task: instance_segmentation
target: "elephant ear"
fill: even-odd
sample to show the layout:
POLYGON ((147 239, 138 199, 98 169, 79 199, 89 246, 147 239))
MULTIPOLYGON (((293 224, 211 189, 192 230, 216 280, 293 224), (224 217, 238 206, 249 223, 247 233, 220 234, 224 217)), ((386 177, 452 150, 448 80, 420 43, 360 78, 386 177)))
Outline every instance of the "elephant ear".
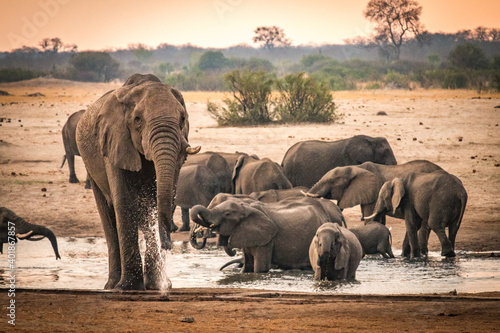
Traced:
POLYGON ((126 121, 127 114, 134 108, 142 93, 142 85, 138 86, 128 85, 118 89, 110 95, 99 108, 97 128, 97 133, 100 146, 103 156, 108 157, 111 163, 115 166, 122 169, 132 171, 139 171, 142 166, 141 156, 134 146, 131 137, 126 121))
POLYGON ((233 190, 236 194, 236 181, 239 175, 241 169, 244 164, 246 159, 249 156, 243 155, 239 157, 233 169, 231 182, 232 184, 233 190))
POLYGON ((369 140, 368 140, 363 136, 356 136, 351 138, 344 149, 344 155, 351 163, 349 164, 360 164, 364 162, 373 160, 374 156, 372 146, 369 140))
POLYGON ((342 231, 339 231, 338 237, 336 241, 340 246, 335 259, 335 270, 348 269, 348 265, 350 252, 350 248, 348 242, 346 238, 342 233, 342 231))
POLYGON ((379 178, 373 173, 358 167, 350 167, 350 180, 344 189, 342 196, 338 202, 339 208, 343 209, 359 205, 364 205, 376 202, 381 185, 379 178))
POLYGON ((276 224, 264 213, 262 211, 245 204, 248 214, 238 225, 230 237, 228 245, 232 248, 246 248, 266 245, 274 238, 278 231, 276 224))
POLYGON ((393 210, 393 214, 395 214, 397 208, 398 208, 405 193, 405 190, 404 185, 401 179, 399 178, 395 178, 392 182, 391 184, 393 189, 392 199, 391 201, 393 210))

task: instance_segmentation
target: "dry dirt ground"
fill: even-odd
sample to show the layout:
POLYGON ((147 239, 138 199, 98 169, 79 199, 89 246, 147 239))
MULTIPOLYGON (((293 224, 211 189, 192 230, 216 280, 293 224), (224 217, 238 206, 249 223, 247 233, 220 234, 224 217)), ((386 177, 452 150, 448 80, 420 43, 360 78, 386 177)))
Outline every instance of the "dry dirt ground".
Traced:
MULTIPOLYGON (((120 294, 90 292, 18 291, 17 329, 32 331, 182 331, 342 331, 362 330, 369 331, 492 331, 500 327, 500 285, 494 293, 466 295, 392 296, 388 297, 297 294, 221 289, 178 289, 174 288, 167 297, 152 293, 120 294)), ((412 91, 390 90, 385 91, 337 92, 333 95, 343 118, 331 125, 304 124, 235 128, 219 128, 204 106, 207 100, 218 101, 224 96, 220 93, 184 93, 190 118, 190 143, 203 146, 202 151, 242 151, 281 162, 286 150, 297 141, 312 139, 337 140, 359 134, 387 137, 400 164, 415 159, 426 159, 439 165, 462 180, 469 196, 467 208, 457 238, 456 250, 489 252, 500 250, 500 111, 500 94, 478 94, 473 91, 416 90, 412 91), (387 115, 376 115, 383 110, 387 115)), ((0 88, 13 96, 0 96, 0 203, 28 220, 51 228, 57 236, 103 236, 91 189, 86 191, 83 184, 69 184, 67 165, 60 169, 64 153, 61 130, 69 115, 85 107, 108 90, 118 88, 118 84, 102 84, 80 83, 50 79, 37 79, 18 83, 0 84, 0 88), (45 96, 26 96, 38 92, 45 96)), ((405 230, 403 221, 389 218, 387 223, 392 229, 394 248, 400 248, 405 230)), ((359 207, 344 211, 348 224, 353 227, 361 224, 359 207)), ((76 173, 82 182, 85 178, 85 170, 82 160, 76 157, 76 173)), ((431 233, 430 250, 439 250, 438 238, 431 233)), ((7 304, 6 291, 0 291, 0 304, 7 304)), ((173 239, 186 239, 186 233, 177 233, 173 239)), ((4 317, 0 324, 0 331, 8 328, 4 317)), ((180 213, 176 212, 175 221, 180 223, 180 213)))

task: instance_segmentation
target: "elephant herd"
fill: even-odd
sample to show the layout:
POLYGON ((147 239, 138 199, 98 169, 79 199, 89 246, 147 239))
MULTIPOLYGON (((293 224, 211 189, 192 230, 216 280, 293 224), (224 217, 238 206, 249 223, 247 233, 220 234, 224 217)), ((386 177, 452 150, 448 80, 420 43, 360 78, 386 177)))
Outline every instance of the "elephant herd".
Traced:
MULTIPOLYGON (((170 233, 180 228, 173 223, 173 213, 176 206, 180 206, 182 218, 181 232, 190 230, 191 245, 201 250, 209 237, 219 236, 217 242, 232 257, 239 248, 243 257, 237 260, 242 266, 242 272, 267 272, 274 267, 285 269, 313 269, 315 280, 354 280, 357 267, 365 254, 379 253, 385 258, 392 258, 391 235, 385 224, 385 215, 405 219, 406 234, 401 255, 414 258, 428 253, 427 245, 430 229, 436 233, 441 243, 443 256, 454 256, 455 241, 467 201, 467 194, 460 180, 432 162, 420 160, 399 165, 387 140, 363 135, 332 142, 311 140, 299 142, 289 148, 280 164, 268 159, 241 152, 199 152, 201 147, 192 148, 188 143, 189 121, 183 98, 180 92, 151 75, 134 74, 119 88, 105 94, 85 110, 71 115, 63 130, 63 140, 70 171, 70 182, 78 182, 74 170, 74 155, 80 155, 86 166, 89 184, 93 191, 108 246, 109 274, 105 289, 134 290, 161 288, 160 247, 168 250, 171 246, 170 233), (348 229, 341 210, 360 205, 365 226, 348 229), (138 243, 139 229, 146 239, 145 259, 141 258, 138 243)), ((3 243, 3 223, 0 238, 3 243)))

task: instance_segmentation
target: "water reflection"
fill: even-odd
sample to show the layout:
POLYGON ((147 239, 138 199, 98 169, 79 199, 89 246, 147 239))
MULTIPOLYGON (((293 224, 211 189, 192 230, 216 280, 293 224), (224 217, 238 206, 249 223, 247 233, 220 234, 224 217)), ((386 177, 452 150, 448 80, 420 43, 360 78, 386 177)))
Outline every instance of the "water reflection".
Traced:
MULTIPOLYGON (((354 282, 340 282, 313 281, 313 271, 293 270, 286 271, 275 269, 265 274, 242 274, 236 265, 229 266, 223 271, 218 270, 222 265, 233 259, 225 254, 223 250, 212 246, 201 251, 193 249, 188 243, 175 242, 172 250, 165 255, 166 270, 173 287, 222 287, 314 292, 361 294, 398 294, 445 293, 455 290, 460 293, 469 292, 500 291, 500 261, 498 257, 475 258, 462 251, 456 258, 442 258, 438 252, 431 252, 428 258, 410 260, 399 257, 400 251, 395 250, 396 259, 384 259, 379 256, 366 256, 361 262, 354 282)), ((16 251, 16 283, 18 288, 67 289, 102 289, 107 279, 107 248, 103 238, 82 238, 72 237, 59 239, 59 244, 62 260, 54 260, 52 249, 49 244, 30 242, 19 242, 16 251)), ((6 277, 11 273, 5 255, 0 255, 0 287, 7 287, 6 277)))

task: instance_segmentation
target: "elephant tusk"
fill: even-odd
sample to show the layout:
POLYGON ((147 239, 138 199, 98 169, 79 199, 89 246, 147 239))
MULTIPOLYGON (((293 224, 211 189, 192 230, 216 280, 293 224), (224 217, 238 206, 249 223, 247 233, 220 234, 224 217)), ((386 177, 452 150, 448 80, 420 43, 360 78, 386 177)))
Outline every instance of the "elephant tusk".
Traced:
POLYGON ((303 190, 300 191, 304 196, 309 197, 316 198, 321 197, 317 194, 313 194, 308 192, 304 192, 303 190))
POLYGON ((188 155, 193 155, 199 153, 200 149, 201 151, 201 146, 198 146, 194 148, 190 147, 188 147, 187 146, 186 151, 188 155))
POLYGON ((215 226, 215 224, 211 224, 210 227, 210 228, 214 228, 215 226))
POLYGON ((39 236, 30 237, 26 240, 31 241, 39 241, 47 237, 42 235, 37 235, 39 236))
POLYGON ((375 213, 367 217, 365 217, 365 220, 370 220, 374 218, 377 214, 376 211, 375 213))
POLYGON ((33 232, 33 230, 30 230, 30 231, 24 234, 19 234, 19 233, 15 235, 20 239, 24 239, 30 236, 33 232))

